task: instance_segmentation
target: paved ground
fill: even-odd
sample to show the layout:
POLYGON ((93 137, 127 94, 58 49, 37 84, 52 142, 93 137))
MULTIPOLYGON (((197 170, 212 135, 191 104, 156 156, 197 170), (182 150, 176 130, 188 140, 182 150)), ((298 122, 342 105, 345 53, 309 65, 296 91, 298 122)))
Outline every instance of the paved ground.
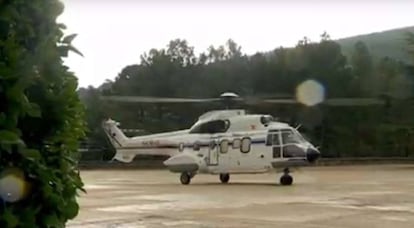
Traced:
POLYGON ((217 176, 203 175, 196 176, 188 186, 180 185, 178 175, 163 171, 83 171, 82 174, 88 194, 83 194, 79 199, 81 210, 77 218, 68 223, 68 228, 121 227, 283 227, 319 228, 359 227, 390 227, 394 228, 405 227, 410 228, 414 227, 414 165, 391 165, 371 166, 311 167, 302 169, 294 173, 295 183, 289 187, 277 185, 279 174, 242 175, 232 176, 229 184, 220 184, 217 176))

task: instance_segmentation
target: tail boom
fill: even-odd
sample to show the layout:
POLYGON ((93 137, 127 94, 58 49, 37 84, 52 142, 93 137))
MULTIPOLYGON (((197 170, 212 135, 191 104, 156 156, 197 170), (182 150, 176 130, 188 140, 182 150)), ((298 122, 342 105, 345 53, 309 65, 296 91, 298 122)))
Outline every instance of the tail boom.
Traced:
POLYGON ((175 132, 158 134, 146 136, 130 137, 125 136, 123 132, 117 127, 119 123, 118 123, 110 119, 103 123, 103 128, 111 143, 115 149, 116 153, 113 159, 121 162, 128 163, 132 162, 134 158, 138 155, 168 156, 172 156, 178 153, 178 145, 174 142, 163 137, 170 136, 174 136, 179 135, 187 131, 179 131, 175 132))

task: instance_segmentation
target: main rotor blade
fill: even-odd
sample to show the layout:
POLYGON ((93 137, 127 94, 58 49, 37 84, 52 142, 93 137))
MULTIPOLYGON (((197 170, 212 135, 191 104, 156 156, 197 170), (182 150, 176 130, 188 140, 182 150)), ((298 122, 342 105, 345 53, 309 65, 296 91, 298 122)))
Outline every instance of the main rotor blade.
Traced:
MULTIPOLYGON (((101 99, 107 101, 123 102, 132 103, 201 103, 222 101, 235 102, 240 102, 244 103, 248 105, 258 105, 266 103, 275 104, 302 104, 297 99, 291 98, 285 98, 263 99, 259 97, 249 97, 245 98, 233 97, 229 98, 225 97, 215 98, 183 98, 161 97, 139 96, 125 96, 113 95, 111 96, 101 96, 101 99)), ((362 106, 381 105, 385 105, 385 100, 380 99, 376 98, 329 98, 315 105, 340 106, 362 106)))
MULTIPOLYGON (((380 99, 372 98, 331 98, 325 100, 318 104, 320 105, 337 106, 363 106, 380 105, 384 105, 385 101, 380 99)), ((295 99, 266 99, 262 102, 277 104, 299 104, 302 103, 295 99)), ((262 101, 257 101, 258 104, 262 101)))
POLYGON ((266 103, 281 104, 295 104, 299 103, 296 99, 288 98, 282 98, 280 99, 265 99, 262 101, 266 103))
POLYGON ((381 105, 385 105, 385 100, 374 98, 332 98, 326 100, 321 104, 323 104, 331 106, 362 106, 381 105))
POLYGON ((101 96, 102 100, 119 102, 140 103, 190 103, 211 102, 218 101, 221 99, 217 98, 198 99, 186 98, 176 98, 156 97, 136 96, 101 96))

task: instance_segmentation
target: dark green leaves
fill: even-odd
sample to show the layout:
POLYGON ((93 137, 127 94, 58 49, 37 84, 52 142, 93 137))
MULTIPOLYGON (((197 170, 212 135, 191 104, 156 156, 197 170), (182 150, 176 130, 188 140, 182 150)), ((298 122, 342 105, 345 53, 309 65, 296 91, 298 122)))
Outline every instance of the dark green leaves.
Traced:
POLYGON ((84 57, 82 53, 76 48, 74 46, 70 45, 69 47, 68 45, 68 50, 69 50, 76 53, 77 54, 83 57, 84 57))
POLYGON ((43 221, 43 223, 47 228, 64 227, 64 222, 59 219, 57 214, 52 212, 49 214, 48 214, 42 218, 41 218, 43 221))
POLYGON ((76 38, 77 34, 72 34, 63 38, 62 42, 61 40, 62 45, 60 47, 59 45, 59 50, 62 56, 66 57, 68 56, 68 52, 71 51, 83 57, 83 54, 76 48, 72 45, 72 41, 76 38))
POLYGON ((66 215, 69 219, 73 219, 74 218, 77 216, 79 210, 79 206, 75 199, 71 199, 73 200, 69 200, 66 206, 66 215))
POLYGON ((2 216, 1 218, 0 216, 0 221, 3 220, 6 222, 8 228, 13 228, 18 226, 19 224, 19 218, 16 213, 15 213, 9 209, 6 208, 2 216))
POLYGON ((42 157, 39 151, 34 149, 25 149, 21 152, 23 156, 27 159, 38 160, 42 158, 42 157))
POLYGON ((71 45, 62 45, 64 46, 59 46, 58 48, 59 52, 62 57, 67 57, 69 53, 69 51, 71 51, 83 57, 83 54, 81 52, 71 45))
POLYGON ((11 131, 4 130, 0 130, 0 142, 3 143, 17 143, 19 140, 20 139, 19 136, 15 133, 11 131))
POLYGON ((76 39, 77 34, 73 34, 66 36, 62 41, 62 43, 67 44, 69 44, 70 45, 74 39, 75 37, 76 39))
POLYGON ((75 34, 69 35, 63 38, 65 25, 56 23, 56 17, 63 12, 63 4, 57 0, 44 1, 36 0, 7 1, 6 7, 0 7, 0 137, 0 170, 12 166, 22 169, 29 184, 28 195, 24 201, 7 205, 7 210, 0 210, 0 224, 6 227, 64 227, 66 222, 77 215, 79 207, 76 201, 77 191, 82 189, 83 184, 77 172, 78 142, 84 135, 83 110, 76 93, 77 82, 76 78, 62 62, 62 57, 66 57, 69 51, 81 54, 71 43, 76 38, 75 34))
POLYGON ((41 110, 39 106, 40 105, 38 105, 34 103, 29 103, 27 108, 26 111, 29 116, 34 117, 40 117, 41 115, 41 110))

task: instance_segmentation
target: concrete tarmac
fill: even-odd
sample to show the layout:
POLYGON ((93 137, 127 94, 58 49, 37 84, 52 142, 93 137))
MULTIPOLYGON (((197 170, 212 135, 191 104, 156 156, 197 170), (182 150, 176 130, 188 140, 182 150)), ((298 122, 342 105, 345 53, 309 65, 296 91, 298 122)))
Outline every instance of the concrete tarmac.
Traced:
POLYGON ((313 228, 338 228, 342 227, 357 228, 363 227, 376 228, 410 228, 414 227, 414 165, 369 165, 363 166, 313 167, 303 168, 292 173, 295 183, 291 186, 279 186, 280 174, 232 175, 228 184, 221 184, 217 175, 196 175, 190 185, 181 185, 178 174, 171 173, 166 170, 81 171, 87 193, 79 196, 80 212, 76 218, 68 223, 68 228, 127 227, 135 228, 146 227, 288 227, 313 228))

